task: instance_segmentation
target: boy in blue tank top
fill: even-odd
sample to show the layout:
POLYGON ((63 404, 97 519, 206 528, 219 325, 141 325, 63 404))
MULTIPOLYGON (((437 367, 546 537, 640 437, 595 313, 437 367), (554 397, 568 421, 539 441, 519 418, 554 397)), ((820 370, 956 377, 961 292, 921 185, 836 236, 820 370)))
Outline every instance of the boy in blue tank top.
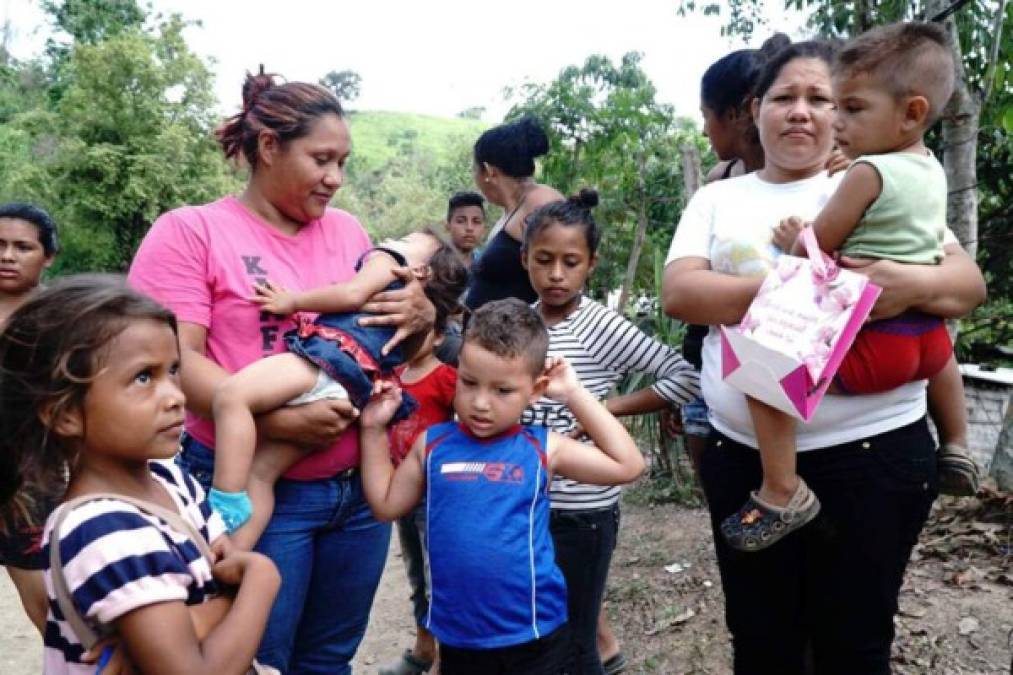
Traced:
POLYGON ((377 383, 373 397, 360 416, 363 488, 376 518, 390 521, 410 511, 425 493, 427 508, 427 543, 431 577, 431 599, 426 626, 440 641, 441 674, 498 674, 561 675, 573 672, 571 644, 566 633, 566 588, 556 562, 549 529, 548 487, 554 474, 599 485, 628 483, 642 474, 643 456, 625 429, 580 383, 565 359, 546 360, 548 334, 538 314, 521 300, 507 299, 486 304, 471 316, 461 349, 454 406, 460 421, 435 425, 422 434, 396 471, 390 462, 386 426, 400 403, 401 393, 393 383, 377 383), (521 411, 544 395, 567 404, 595 446, 588 445, 540 427, 520 426, 521 411))

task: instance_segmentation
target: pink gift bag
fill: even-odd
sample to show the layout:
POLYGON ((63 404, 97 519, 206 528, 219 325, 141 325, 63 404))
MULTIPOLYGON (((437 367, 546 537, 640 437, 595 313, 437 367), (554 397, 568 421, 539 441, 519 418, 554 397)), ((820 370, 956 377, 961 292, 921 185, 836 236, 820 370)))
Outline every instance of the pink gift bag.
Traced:
POLYGON ((801 232, 808 258, 780 255, 775 267, 766 277, 756 297, 738 326, 721 326, 721 358, 723 379, 738 390, 804 421, 811 419, 852 343, 882 290, 860 274, 842 269, 819 249, 812 227, 801 232))

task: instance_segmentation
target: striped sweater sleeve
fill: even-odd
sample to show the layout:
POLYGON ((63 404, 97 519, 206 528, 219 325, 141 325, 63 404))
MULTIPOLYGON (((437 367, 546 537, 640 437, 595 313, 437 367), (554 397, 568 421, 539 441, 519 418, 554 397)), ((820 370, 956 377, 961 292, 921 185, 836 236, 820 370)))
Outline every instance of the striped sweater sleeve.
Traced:
POLYGON ((700 395, 699 375, 690 363, 683 358, 675 349, 649 336, 627 319, 597 303, 593 304, 582 317, 582 321, 574 328, 587 352, 609 370, 623 374, 634 372, 655 375, 656 381, 651 387, 660 398, 675 404, 687 403, 700 395))

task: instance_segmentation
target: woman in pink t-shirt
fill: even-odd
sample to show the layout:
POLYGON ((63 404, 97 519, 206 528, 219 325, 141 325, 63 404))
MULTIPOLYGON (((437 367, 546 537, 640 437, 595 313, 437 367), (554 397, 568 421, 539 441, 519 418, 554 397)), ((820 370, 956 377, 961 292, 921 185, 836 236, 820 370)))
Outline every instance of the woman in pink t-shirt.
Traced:
MULTIPOLYGON (((284 351, 282 335, 295 326, 290 318, 263 313, 249 300, 255 283, 268 279, 289 289, 306 290, 350 279, 357 259, 370 247, 368 236, 353 215, 327 206, 342 182, 350 147, 349 131, 339 102, 321 86, 297 82, 278 85, 264 72, 247 78, 243 88, 243 109, 220 128, 217 136, 227 158, 244 158, 251 172, 244 192, 204 205, 177 209, 160 216, 144 239, 131 266, 129 282, 174 310, 180 322, 183 387, 187 396, 188 415, 180 462, 207 488, 212 480, 214 431, 209 408, 215 387, 229 375, 261 357, 284 351)), ((327 400, 273 411, 257 418, 261 442, 286 442, 307 448, 307 455, 277 483, 275 514, 256 548, 275 560, 283 581, 257 659, 284 671, 346 673, 367 625, 370 606, 383 569, 390 535, 389 525, 375 521, 363 497, 359 476, 358 431, 352 426, 358 413, 347 400, 327 400)), ((368 321, 397 326, 404 336, 431 326, 435 312, 417 283, 405 275, 406 289, 378 294, 361 309, 378 314, 368 321)))

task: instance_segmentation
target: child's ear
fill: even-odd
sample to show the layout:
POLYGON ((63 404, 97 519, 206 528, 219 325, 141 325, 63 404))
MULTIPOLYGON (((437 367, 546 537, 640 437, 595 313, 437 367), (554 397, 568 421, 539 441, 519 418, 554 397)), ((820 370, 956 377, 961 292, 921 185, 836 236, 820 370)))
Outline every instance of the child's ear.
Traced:
POLYGON ((528 270, 528 265, 527 256, 528 252, 527 248, 522 246, 520 253, 521 259, 521 264, 524 270, 528 270))
MULTIPOLYGON (((595 270, 598 260, 597 253, 594 253, 591 257, 589 264, 588 273, 588 277, 595 270)), ((586 281, 585 284, 586 286, 586 281)))
POLYGON ((547 387, 549 380, 548 375, 542 374, 535 378, 534 385, 532 392, 529 398, 529 404, 534 405, 543 395, 547 387))
POLYGON ((54 404, 50 403, 43 406, 39 411, 39 418, 43 425, 60 437, 69 438, 79 438, 84 436, 84 417, 79 405, 71 406, 58 411, 54 410, 54 404))
POLYGON ((930 105, 926 97, 922 96, 911 96, 907 100, 904 112, 904 122, 906 127, 911 128, 926 126, 927 117, 929 113, 930 105))

